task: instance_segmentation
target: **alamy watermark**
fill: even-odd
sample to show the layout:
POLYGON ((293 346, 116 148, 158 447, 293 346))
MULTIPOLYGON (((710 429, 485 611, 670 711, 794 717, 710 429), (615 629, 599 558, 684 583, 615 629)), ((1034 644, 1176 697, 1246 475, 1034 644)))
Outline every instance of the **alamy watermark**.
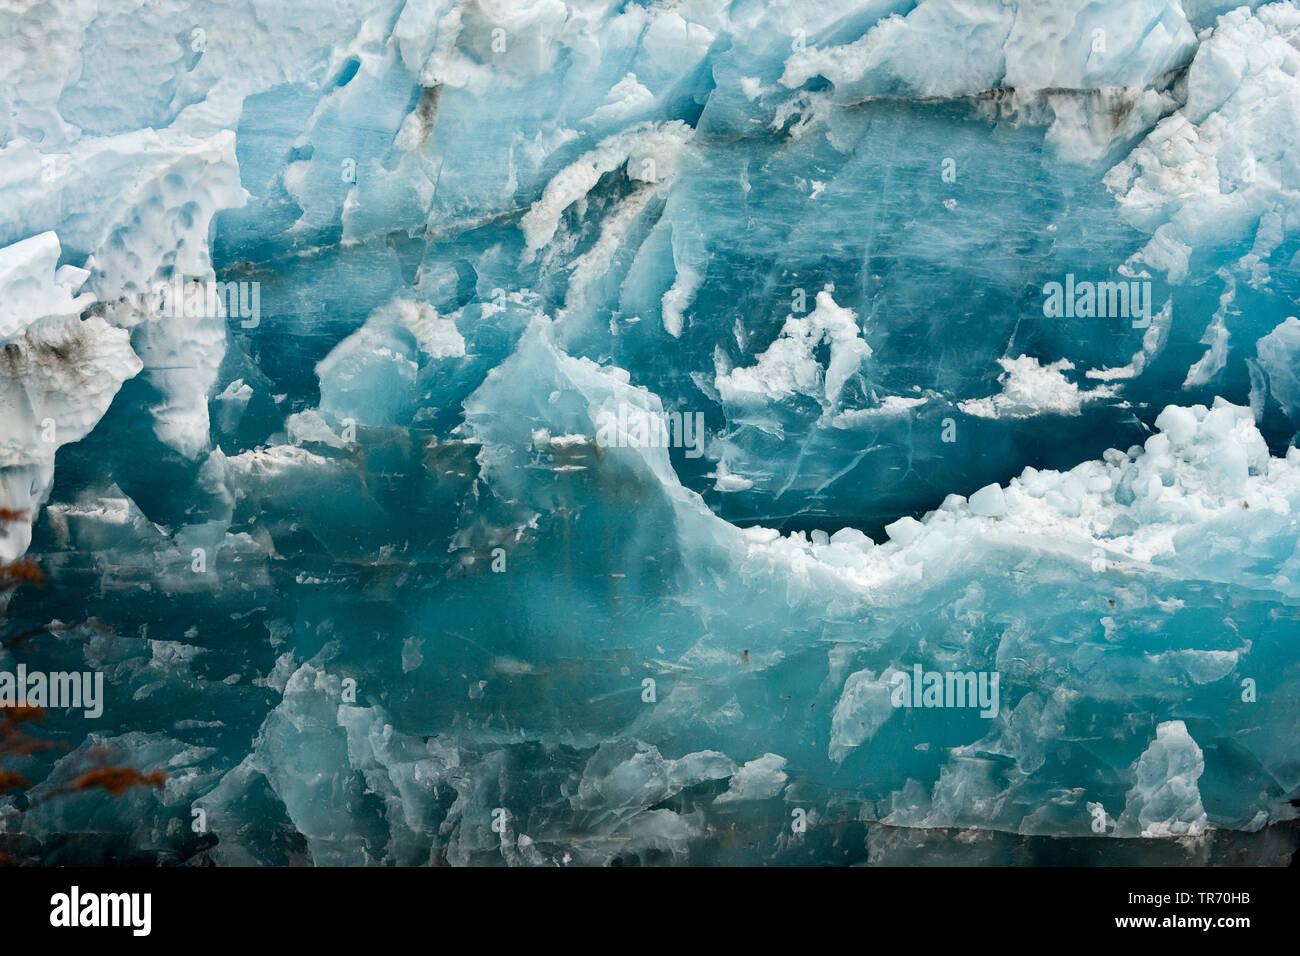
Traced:
POLYGON ((635 405, 620 403, 616 414, 605 410, 597 416, 596 444, 601 447, 637 447, 683 448, 687 458, 699 458, 704 452, 704 413, 675 411, 656 413, 635 405))
POLYGON ((1049 318, 1128 318, 1133 320, 1133 328, 1145 328, 1150 325, 1152 314, 1152 289, 1150 280, 1128 281, 1106 281, 1076 280, 1074 273, 1068 273, 1064 283, 1053 281, 1046 283, 1042 290, 1044 296, 1043 315, 1049 318))
POLYGON ((260 281, 229 281, 188 279, 177 273, 169 282, 154 285, 154 292, 160 299, 158 305, 159 313, 167 317, 212 318, 228 317, 240 319, 241 328, 254 329, 260 324, 260 281))
POLYGON ((901 671, 892 676, 891 704, 895 707, 940 708, 980 708, 979 716, 986 719, 996 717, 1000 708, 999 673, 983 671, 953 672, 923 671, 921 664, 915 664, 911 672, 901 671))
POLYGON ((102 672, 56 672, 28 671, 26 665, 18 664, 16 672, 0 671, 0 707, 38 707, 55 710, 70 709, 81 709, 86 720, 102 716, 104 699, 104 676, 102 672))
POLYGON ((151 892, 114 893, 102 892, 83 892, 74 884, 67 893, 55 893, 51 898, 50 926, 57 928, 107 928, 120 927, 130 929, 135 937, 149 936, 151 931, 151 892))

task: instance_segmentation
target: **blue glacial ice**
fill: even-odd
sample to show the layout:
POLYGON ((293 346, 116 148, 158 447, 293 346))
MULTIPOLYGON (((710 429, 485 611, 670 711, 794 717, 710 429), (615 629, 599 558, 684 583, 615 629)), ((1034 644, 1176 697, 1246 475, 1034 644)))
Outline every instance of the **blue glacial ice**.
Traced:
POLYGON ((1203 0, 642 0, 392 0, 50 1, 0 13, 0 556, 1 670, 104 674, 103 716, 50 706, 38 730, 61 748, 0 755, 0 767, 27 781, 0 794, 0 853, 28 863, 376 864, 1287 863, 1300 844, 1300 319, 1300 8, 1203 0), (115 795, 77 784, 97 766, 129 767, 162 780, 115 795))

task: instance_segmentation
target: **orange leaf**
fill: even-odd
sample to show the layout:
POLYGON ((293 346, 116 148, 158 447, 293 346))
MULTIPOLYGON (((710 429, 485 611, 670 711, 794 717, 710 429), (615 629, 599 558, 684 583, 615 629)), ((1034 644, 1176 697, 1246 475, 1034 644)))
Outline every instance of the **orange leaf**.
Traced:
POLYGON ((100 788, 115 796, 119 796, 134 786, 148 786, 161 789, 165 784, 166 776, 162 771, 155 771, 144 776, 131 768, 106 767, 90 771, 77 779, 74 784, 75 789, 82 791, 94 788, 100 788))
POLYGON ((24 705, 0 708, 0 716, 15 724, 26 722, 38 722, 44 719, 45 715, 44 709, 38 706, 24 705))
POLYGON ((45 576, 38 563, 32 559, 22 558, 5 565, 0 565, 0 578, 19 583, 43 584, 45 576))

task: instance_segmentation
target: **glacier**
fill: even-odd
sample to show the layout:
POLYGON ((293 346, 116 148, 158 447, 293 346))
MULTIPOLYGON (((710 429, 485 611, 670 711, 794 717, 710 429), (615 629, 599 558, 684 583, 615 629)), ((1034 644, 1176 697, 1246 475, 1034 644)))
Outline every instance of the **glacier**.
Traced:
POLYGON ((1300 10, 1295 3, 1195 0, 379 0, 362 8, 332 0, 22 0, 0 12, 0 672, 102 673, 103 716, 52 706, 24 725, 48 747, 0 739, 0 861, 33 864, 344 865, 1287 864, 1300 845, 1300 226, 1300 10), (131 787, 87 786, 88 772, 131 767, 131 787))

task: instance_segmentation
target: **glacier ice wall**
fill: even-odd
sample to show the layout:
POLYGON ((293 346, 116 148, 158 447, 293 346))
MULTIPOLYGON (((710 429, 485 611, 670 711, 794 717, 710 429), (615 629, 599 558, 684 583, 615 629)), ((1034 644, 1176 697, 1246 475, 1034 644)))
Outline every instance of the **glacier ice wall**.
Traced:
POLYGON ((1300 449, 1300 12, 1294 4, 1164 0, 831 0, 827 1, 383 0, 377 4, 48 0, 0 12, 0 340, 1 670, 103 673, 104 715, 50 707, 39 729, 61 748, 0 757, 25 783, 0 794, 0 851, 24 861, 387 864, 1285 862, 1296 849, 1300 768, 1300 449), (997 678, 983 708, 925 696, 925 674, 997 678), (117 796, 79 786, 88 768, 112 765, 160 775, 117 796))

